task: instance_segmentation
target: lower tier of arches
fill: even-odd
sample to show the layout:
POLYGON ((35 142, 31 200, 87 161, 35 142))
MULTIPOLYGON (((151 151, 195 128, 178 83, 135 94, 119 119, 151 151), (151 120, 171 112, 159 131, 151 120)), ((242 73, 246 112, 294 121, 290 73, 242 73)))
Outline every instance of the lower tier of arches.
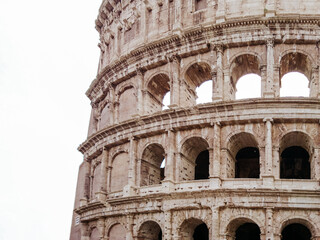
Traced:
POLYGON ((279 209, 271 207, 263 208, 231 207, 205 207, 203 206, 197 209, 193 208, 187 209, 173 209, 164 211, 145 213, 138 212, 126 215, 120 214, 103 217, 90 221, 80 223, 78 227, 81 234, 81 239, 96 240, 104 239, 113 240, 179 240, 267 240, 271 239, 276 240, 320 240, 320 223, 319 210, 295 209, 279 209))

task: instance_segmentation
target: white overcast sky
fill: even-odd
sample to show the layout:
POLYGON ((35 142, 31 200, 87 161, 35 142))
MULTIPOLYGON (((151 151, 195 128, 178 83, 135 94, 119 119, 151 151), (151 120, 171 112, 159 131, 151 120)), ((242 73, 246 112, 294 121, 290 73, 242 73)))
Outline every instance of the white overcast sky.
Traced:
POLYGON ((94 27, 94 22, 101 2, 97 0, 93 1, 85 0, 57 0, 53 1, 37 0, 0 0, 0 158, 1 162, 0 173, 0 240, 57 240, 68 239, 71 225, 71 219, 77 178, 78 168, 82 160, 82 156, 77 150, 78 146, 86 137, 90 111, 90 103, 85 93, 91 82, 95 77, 98 64, 99 50, 97 46, 99 37, 94 27))
POLYGON ((0 171, 0 240, 58 240, 69 239, 78 168, 82 160, 82 154, 76 150, 78 146, 86 137, 90 111, 90 103, 85 93, 96 74, 98 64, 99 50, 97 46, 99 37, 94 27, 94 23, 101 2, 97 0, 93 1, 85 0, 0 0, 0 158, 1 162, 0 171))

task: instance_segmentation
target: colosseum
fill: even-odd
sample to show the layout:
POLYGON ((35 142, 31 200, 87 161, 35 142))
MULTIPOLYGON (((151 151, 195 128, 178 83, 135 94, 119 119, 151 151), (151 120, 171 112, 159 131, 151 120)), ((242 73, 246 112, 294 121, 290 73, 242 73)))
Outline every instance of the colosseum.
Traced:
MULTIPOLYGON (((320 1, 315 0, 103 0, 96 21, 96 28, 100 35, 99 47, 101 51, 97 75, 86 93, 91 102, 92 110, 87 138, 78 148, 84 158, 79 170, 70 240, 77 240, 261 240, 320 240, 320 80, 319 76, 320 50, 320 1), (307 79, 308 96, 281 96, 283 76, 297 71, 307 79), (259 97, 237 99, 237 86, 239 79, 250 74, 259 77, 259 97), (211 82, 213 87, 206 87, 210 95, 210 101, 199 104, 197 90, 204 82, 211 82), (164 104, 165 95, 170 103, 164 104)), ((256 91, 250 84, 247 90, 256 91)))

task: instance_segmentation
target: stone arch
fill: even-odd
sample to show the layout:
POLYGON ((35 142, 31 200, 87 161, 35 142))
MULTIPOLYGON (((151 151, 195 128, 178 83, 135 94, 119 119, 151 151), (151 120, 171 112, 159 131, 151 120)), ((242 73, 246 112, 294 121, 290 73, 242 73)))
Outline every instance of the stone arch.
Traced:
POLYGON ((283 135, 280 140, 279 147, 280 171, 280 178, 295 178, 310 179, 313 174, 311 174, 311 166, 310 162, 312 161, 313 157, 314 145, 311 137, 307 133, 300 131, 290 131, 283 135))
POLYGON ((92 199, 95 198, 95 193, 100 191, 99 186, 100 188, 101 174, 101 161, 97 161, 92 168, 92 180, 91 193, 91 197, 92 199))
POLYGON ((126 238, 126 229, 123 225, 118 222, 115 222, 108 226, 107 231, 108 240, 125 240, 126 238))
POLYGON ((163 236, 161 235, 163 235, 161 227, 156 221, 151 220, 147 220, 140 225, 139 228, 137 235, 138 235, 138 239, 149 240, 161 240, 163 236))
POLYGON ((198 218, 191 217, 183 221, 178 230, 179 239, 184 240, 188 240, 199 239, 203 240, 210 239, 209 236, 209 232, 210 226, 202 220, 198 218), (197 230, 200 226, 201 229, 198 234, 203 234, 200 236, 194 236, 197 234, 197 230))
POLYGON ((89 233, 89 239, 92 240, 100 240, 100 234, 98 229, 95 225, 94 227, 90 228, 89 233))
POLYGON ((287 73, 290 72, 295 71, 299 72, 303 74, 307 77, 310 82, 311 78, 312 68, 312 63, 316 62, 311 55, 307 52, 300 49, 289 49, 287 50, 282 52, 279 58, 280 71, 279 74, 280 80, 281 82, 281 78, 287 73))
POLYGON ((259 145, 254 134, 247 132, 239 132, 228 136, 227 141, 227 161, 226 168, 227 176, 231 177, 248 178, 259 178, 260 174, 260 150, 259 145))
POLYGON ((190 103, 191 104, 195 104, 197 96, 196 92, 196 88, 200 86, 203 83, 209 80, 212 80, 212 71, 211 64, 208 62, 204 60, 199 60, 201 61, 194 61, 187 65, 187 67, 183 70, 182 77, 183 75, 185 81, 184 82, 185 86, 184 87, 184 92, 183 96, 185 96, 185 101, 190 103))
POLYGON ((282 231, 288 226, 292 224, 300 224, 306 227, 310 231, 311 235, 311 239, 316 236, 318 235, 317 230, 316 224, 309 219, 305 218, 301 216, 296 216, 293 218, 287 218, 283 220, 280 224, 280 227, 278 227, 275 229, 279 232, 275 233, 280 236, 281 236, 282 231))
POLYGON ((228 240, 232 240, 236 239, 236 233, 239 228, 245 224, 252 224, 256 225, 259 229, 260 232, 259 235, 263 234, 264 232, 263 224, 261 223, 251 216, 248 216, 244 215, 242 216, 238 216, 234 218, 230 219, 230 220, 227 226, 226 226, 224 235, 228 236, 227 237, 226 239, 228 240))
POLYGON ((127 152, 125 151, 118 151, 113 156, 111 163, 111 170, 110 187, 110 191, 112 192, 119 191, 123 190, 123 188, 128 182, 128 174, 129 156, 127 152))
POLYGON ((108 126, 112 123, 113 116, 112 107, 112 103, 109 98, 109 93, 105 98, 107 99, 102 102, 101 101, 101 106, 99 106, 100 112, 100 117, 99 128, 98 130, 102 129, 108 126))
MULTIPOLYGON (((314 87, 312 83, 313 67, 314 59, 306 52, 299 49, 300 50, 293 49, 289 49, 291 50, 284 51, 279 58, 279 67, 280 65, 279 74, 279 85, 281 89, 282 83, 282 77, 288 73, 294 72, 298 72, 304 75, 308 80, 309 84, 308 83, 309 91, 309 97, 312 90, 311 88, 313 88, 318 85, 316 83, 314 87)), ((317 90, 313 89, 313 92, 317 92, 317 90)))
POLYGON ((146 82, 145 86, 146 92, 148 94, 145 95, 146 99, 145 98, 146 109, 147 113, 149 113, 162 110, 163 104, 163 99, 165 95, 169 92, 170 92, 170 81, 169 74, 164 73, 160 72, 160 73, 153 74, 146 82))
POLYGON ((160 184, 161 182, 164 178, 164 172, 161 168, 162 161, 164 160, 165 156, 165 151, 162 145, 158 143, 149 143, 144 149, 141 156, 141 180, 140 185, 143 186, 149 185, 160 184))
POLYGON ((182 142, 180 149, 180 180, 184 180, 205 179, 203 178, 197 178, 197 166, 204 165, 200 167, 204 170, 201 170, 203 174, 209 174, 209 150, 208 152, 209 145, 207 140, 202 137, 198 136, 189 137, 182 142), (203 154, 208 154, 205 156, 200 156, 203 154))
POLYGON ((116 103, 118 104, 117 111, 118 121, 121 122, 130 119, 133 115, 137 114, 137 109, 138 104, 137 95, 137 90, 134 84, 130 83, 127 83, 119 88, 116 95, 116 103))
POLYGON ((242 52, 234 56, 233 57, 230 61, 230 81, 235 90, 235 88, 237 81, 243 76, 247 74, 253 73, 258 75, 261 76, 260 65, 261 67, 262 62, 261 58, 258 53, 246 51, 248 52, 242 52))

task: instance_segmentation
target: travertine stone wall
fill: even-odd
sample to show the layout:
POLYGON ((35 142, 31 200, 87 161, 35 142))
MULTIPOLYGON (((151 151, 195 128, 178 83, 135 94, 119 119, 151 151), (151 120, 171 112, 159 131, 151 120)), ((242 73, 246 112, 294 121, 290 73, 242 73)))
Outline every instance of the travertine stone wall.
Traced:
POLYGON ((310 230, 311 238, 320 240, 320 219, 319 215, 320 197, 320 136, 320 87, 319 78, 320 2, 315 0, 153 0, 104 0, 101 5, 95 26, 100 34, 100 45, 101 53, 97 75, 86 93, 91 101, 92 109, 87 139, 78 147, 85 157, 80 167, 70 239, 74 240, 193 239, 200 225, 208 230, 208 239, 221 240, 237 239, 236 230, 248 223, 253 224, 259 228, 261 240, 280 240, 284 229, 292 224, 299 224, 310 230), (308 78, 310 91, 309 97, 280 97, 281 77, 290 72, 300 72, 308 78), (261 98, 235 100, 236 85, 239 78, 253 72, 261 77, 261 98), (196 105, 196 88, 208 80, 212 80, 212 102, 196 105), (237 173, 241 167, 239 153, 243 150, 254 151, 258 157, 247 156, 243 157, 252 163, 242 169, 244 175, 252 169, 258 174, 258 178, 237 178, 237 173), (308 156, 305 160, 301 156, 285 157, 284 152, 297 147, 308 156), (208 164, 199 170, 198 156, 203 152, 209 153, 208 164), (168 92, 170 96, 169 109, 163 110, 163 98, 168 92), (197 179, 198 171, 208 175, 208 179, 197 179), (282 177, 284 171, 289 177, 282 177))

